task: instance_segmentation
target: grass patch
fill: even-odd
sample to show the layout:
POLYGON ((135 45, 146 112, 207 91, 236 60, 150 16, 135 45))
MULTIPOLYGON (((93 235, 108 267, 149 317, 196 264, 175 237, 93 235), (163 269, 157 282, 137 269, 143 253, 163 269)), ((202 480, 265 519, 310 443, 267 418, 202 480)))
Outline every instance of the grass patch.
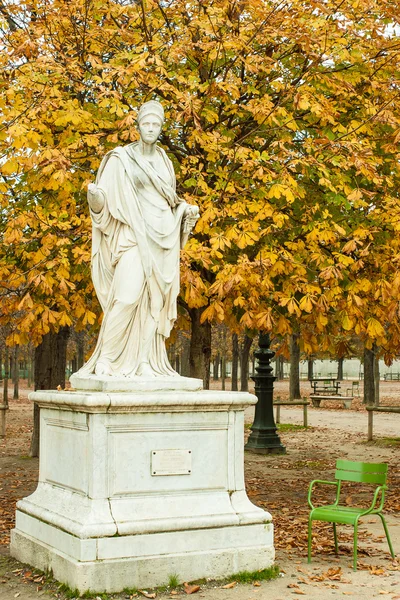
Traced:
POLYGON ((137 594, 138 593, 138 589, 136 588, 124 588, 122 591, 123 594, 130 596, 132 595, 133 596, 137 594))
POLYGON ((275 579, 279 576, 280 568, 276 565, 272 566, 263 570, 255 571, 243 571, 235 574, 226 579, 228 582, 235 581, 242 584, 247 583, 252 583, 256 581, 267 581, 275 579))
POLYGON ((0 577, 2 577, 9 572, 9 571, 11 567, 10 560, 5 556, 0 556, 0 577))
POLYGON ((176 573, 169 575, 168 583, 168 587, 172 589, 174 589, 178 587, 179 585, 179 577, 176 573))
POLYGON ((73 590, 67 585, 65 584, 60 584, 57 589, 57 591, 63 593, 67 599, 79 598, 80 597, 80 593, 77 589, 73 590))
POLYGON ((326 464, 322 461, 314 460, 300 460, 293 463, 293 469, 298 469, 298 470, 306 468, 314 469, 319 468, 326 468, 326 464))
MULTIPOLYGON (((280 424, 276 424, 277 429, 280 431, 284 432, 293 431, 297 431, 310 429, 310 427, 305 427, 304 425, 279 423, 280 424)), ((252 425, 252 424, 248 423, 246 424, 245 425, 245 429, 251 429, 252 425)))
MULTIPOLYGON (((278 430, 283 432, 290 431, 294 431, 305 430, 310 429, 310 427, 306 427, 302 425, 294 424, 287 424, 281 423, 276 425, 276 426, 278 430)), ((253 424, 245 424, 245 429, 251 429, 252 425, 253 424)))
POLYGON ((110 596, 108 594, 100 592, 92 592, 88 590, 82 594, 77 589, 73 590, 66 584, 61 584, 57 587, 57 591, 62 593, 66 599, 70 599, 69 600, 81 598, 87 600, 93 600, 98 598, 100 600, 109 600, 110 596))
POLYGON ((284 432, 289 431, 296 431, 308 429, 309 428, 302 426, 304 425, 292 424, 287 424, 281 423, 277 425, 277 429, 280 431, 284 432))
POLYGON ((381 438, 377 438, 371 441, 365 441, 361 442, 364 444, 371 445, 378 447, 385 447, 383 448, 392 447, 400 447, 400 437, 383 437, 381 438))

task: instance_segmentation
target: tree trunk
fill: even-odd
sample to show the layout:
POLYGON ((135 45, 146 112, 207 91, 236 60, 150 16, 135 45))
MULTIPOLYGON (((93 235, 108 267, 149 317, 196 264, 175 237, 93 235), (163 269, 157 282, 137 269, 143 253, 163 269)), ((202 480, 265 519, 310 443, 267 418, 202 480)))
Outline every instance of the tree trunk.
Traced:
POLYGON ((364 392, 363 403, 368 404, 375 405, 375 388, 374 365, 374 350, 372 349, 364 348, 364 392))
POLYGON ((71 373, 75 373, 78 369, 78 365, 77 356, 74 356, 71 362, 71 373))
POLYGON ((337 379, 340 381, 344 380, 343 379, 343 370, 344 358, 342 357, 338 359, 338 364, 337 379))
POLYGON ((178 374, 182 374, 179 372, 181 371, 180 362, 180 357, 179 353, 176 353, 175 358, 175 370, 178 374))
POLYGON ((190 370, 190 376, 196 378, 203 379, 204 389, 209 389, 210 379, 211 342, 211 324, 207 321, 201 325, 200 320, 203 308, 188 308, 191 321, 191 332, 189 358, 190 370))
POLYGON ((85 354, 84 345, 84 332, 82 331, 77 334, 77 367, 78 371, 83 365, 84 363, 84 352, 85 354))
POLYGON ((9 404, 8 399, 8 389, 9 367, 9 363, 10 365, 9 356, 9 351, 8 346, 5 346, 4 367, 3 393, 3 403, 7 408, 9 404))
POLYGON ((190 375, 190 340, 186 337, 182 337, 182 341, 181 364, 181 375, 189 377, 190 375))
POLYGON ((375 344, 374 344, 373 348, 374 354, 374 375, 375 397, 375 405, 379 407, 380 399, 380 378, 379 359, 377 355, 378 354, 378 350, 375 344))
POLYGON ((248 391, 249 367, 249 361, 250 351, 252 344, 253 340, 254 339, 245 334, 241 352, 241 391, 248 391))
POLYGON ((33 377, 33 350, 28 345, 27 358, 27 367, 28 371, 27 376, 27 386, 29 389, 32 385, 33 377))
POLYGON ((232 362, 231 385, 231 391, 238 391, 238 373, 239 353, 239 349, 238 336, 235 332, 232 335, 232 362))
POLYGON ((280 354, 275 357, 275 368, 276 372, 275 375, 277 379, 278 380, 283 380, 284 378, 283 365, 283 358, 280 354))
POLYGON ((19 350, 18 346, 15 346, 13 354, 13 384, 14 382, 13 399, 16 399, 15 400, 19 398, 19 354, 18 350, 19 350))
MULTIPOLYGON (((65 387, 66 356, 69 327, 61 327, 58 333, 49 333, 44 336, 42 341, 35 351, 35 373, 34 390, 46 390, 56 389, 58 386, 65 387)), ((32 457, 39 456, 39 436, 40 432, 39 407, 35 402, 34 407, 34 420, 30 454, 32 457)))
POLYGON ((220 361, 220 356, 219 352, 218 352, 215 357, 213 363, 213 379, 214 381, 218 381, 219 379, 219 370, 221 359, 220 361))
POLYGON ((301 399, 300 386, 300 353, 299 338, 299 334, 292 333, 290 337, 290 367, 289 390, 289 396, 290 400, 301 399))
POLYGON ((313 373, 314 367, 314 360, 311 358, 309 358, 308 361, 308 380, 311 381, 314 377, 313 373))

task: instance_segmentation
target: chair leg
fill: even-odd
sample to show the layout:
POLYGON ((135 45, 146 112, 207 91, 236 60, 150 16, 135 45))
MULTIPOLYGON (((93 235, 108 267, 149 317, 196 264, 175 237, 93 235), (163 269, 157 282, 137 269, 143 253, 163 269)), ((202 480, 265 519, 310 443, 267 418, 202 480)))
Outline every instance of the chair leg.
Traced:
POLYGON ((353 551, 353 570, 356 571, 357 569, 357 552, 358 532, 358 520, 357 520, 354 525, 354 532, 353 551))
POLYGON ((333 523, 334 540, 335 544, 335 552, 337 556, 338 554, 338 548, 337 531, 336 524, 334 521, 333 523))
POLYGON ((385 518, 384 517, 381 513, 377 513, 381 519, 385 532, 389 547, 392 558, 395 558, 395 555, 391 541, 388 529, 385 518))
POLYGON ((311 554, 312 534, 312 523, 311 516, 309 517, 308 528, 308 563, 312 562, 311 561, 311 554))

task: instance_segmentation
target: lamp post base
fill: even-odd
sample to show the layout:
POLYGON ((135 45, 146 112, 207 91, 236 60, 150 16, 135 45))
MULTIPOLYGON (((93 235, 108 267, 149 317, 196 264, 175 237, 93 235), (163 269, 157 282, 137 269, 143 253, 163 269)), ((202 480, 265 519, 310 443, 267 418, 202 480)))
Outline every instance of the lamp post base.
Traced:
POLYGON ((286 454, 286 447, 281 443, 280 439, 276 432, 276 427, 268 431, 252 431, 247 443, 245 446, 245 450, 255 453, 262 454, 286 454))

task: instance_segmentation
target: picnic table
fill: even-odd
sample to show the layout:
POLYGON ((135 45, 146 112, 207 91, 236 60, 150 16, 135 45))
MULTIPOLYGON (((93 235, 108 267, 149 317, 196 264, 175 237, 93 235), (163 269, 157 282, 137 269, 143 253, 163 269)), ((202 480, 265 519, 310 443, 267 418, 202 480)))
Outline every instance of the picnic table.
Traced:
POLYGON ((335 378, 317 378, 309 380, 313 391, 310 396, 313 406, 319 408, 322 400, 333 401, 340 401, 343 405, 344 408, 351 408, 351 404, 354 397, 349 395, 343 396, 340 392, 340 388, 341 382, 335 378))
POLYGON ((339 395, 341 382, 335 378, 316 378, 310 380, 311 387, 313 388, 313 394, 320 394, 324 395, 328 394, 335 395, 339 395))

